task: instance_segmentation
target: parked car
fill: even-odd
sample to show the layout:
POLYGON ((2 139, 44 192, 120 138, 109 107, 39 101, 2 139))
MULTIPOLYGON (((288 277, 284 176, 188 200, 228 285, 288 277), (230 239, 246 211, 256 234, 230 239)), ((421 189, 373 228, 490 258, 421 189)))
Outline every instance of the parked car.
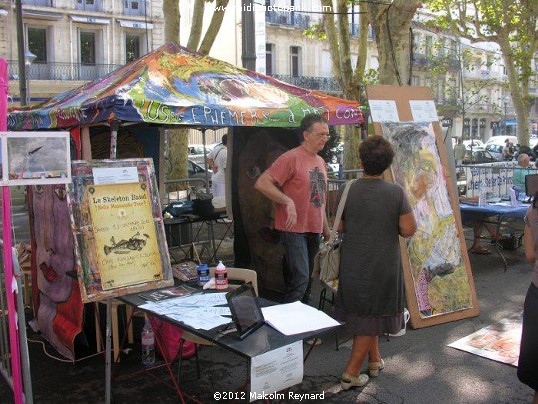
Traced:
MULTIPOLYGON (((194 145, 189 145, 188 148, 188 159, 199 165, 203 165, 204 163, 204 146, 201 144, 196 144, 194 145)), ((206 146, 206 154, 210 152, 209 151, 206 146)))
POLYGON ((477 139, 473 139, 469 140, 464 140, 463 143, 465 146, 467 150, 485 150, 485 146, 483 142, 481 140, 477 139))
MULTIPOLYGON (((189 178, 199 178, 204 180, 206 179, 205 172, 205 168, 202 166, 189 159, 188 162, 188 174, 189 178)), ((209 181, 211 178, 212 172, 209 168, 208 171, 208 177, 209 181)))
POLYGON ((477 164, 497 162, 498 160, 492 156, 490 152, 483 150, 473 150, 472 152, 468 151, 465 156, 463 160, 463 164, 477 164))
POLYGON ((504 157, 502 152, 504 145, 490 144, 486 144, 485 150, 489 152, 497 161, 503 161, 504 157))
POLYGON ((510 139, 508 140, 515 145, 516 143, 517 145, 518 140, 516 136, 510 136, 499 135, 492 137, 486 142, 486 146, 491 144, 504 146, 505 144, 506 139, 510 139))

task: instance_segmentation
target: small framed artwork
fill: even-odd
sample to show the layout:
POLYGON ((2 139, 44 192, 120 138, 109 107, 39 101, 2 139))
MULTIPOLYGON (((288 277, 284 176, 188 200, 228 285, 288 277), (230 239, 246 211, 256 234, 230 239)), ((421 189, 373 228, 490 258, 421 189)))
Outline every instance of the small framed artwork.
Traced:
POLYGON ((2 185, 23 185, 66 184, 71 182, 70 136, 69 132, 37 132, 0 132, 1 145, 2 181, 2 185))

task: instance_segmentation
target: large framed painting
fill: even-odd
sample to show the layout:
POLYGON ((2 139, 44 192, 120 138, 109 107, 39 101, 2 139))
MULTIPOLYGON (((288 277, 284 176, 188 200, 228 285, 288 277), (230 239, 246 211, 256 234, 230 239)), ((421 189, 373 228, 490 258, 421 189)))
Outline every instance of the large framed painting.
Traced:
POLYGON ((410 313, 410 323, 413 328, 419 328, 479 315, 479 306, 459 213, 459 204, 455 181, 451 179, 447 154, 430 88, 415 86, 372 85, 366 87, 375 134, 386 137, 395 149, 395 156, 390 170, 385 173, 385 178, 401 185, 409 198, 417 223, 417 231, 412 237, 400 240, 407 306, 410 313))
POLYGON ((432 124, 428 122, 381 122, 383 136, 391 143, 395 151, 395 156, 391 168, 393 180, 404 188, 409 199, 417 224, 417 232, 405 241, 405 269, 407 300, 414 302, 410 305, 415 315, 412 322, 413 327, 447 321, 443 316, 452 315, 453 319, 467 316, 469 311, 474 312, 476 299, 471 271, 466 259, 466 246, 458 226, 444 169, 432 124))
POLYGON ((151 159, 76 161, 72 164, 73 182, 68 190, 69 204, 76 245, 77 272, 82 291, 83 301, 94 301, 172 285, 173 278, 165 235, 153 164, 151 159))

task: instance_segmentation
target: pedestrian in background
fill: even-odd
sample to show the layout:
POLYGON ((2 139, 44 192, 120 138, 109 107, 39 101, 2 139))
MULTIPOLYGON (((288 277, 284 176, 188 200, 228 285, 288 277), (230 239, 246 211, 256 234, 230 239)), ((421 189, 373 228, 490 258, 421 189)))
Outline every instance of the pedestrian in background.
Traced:
POLYGON ((308 304, 314 258, 319 249, 321 232, 327 240, 330 234, 325 211, 327 192, 327 174, 325 161, 317 154, 324 148, 329 136, 328 122, 320 114, 308 114, 301 121, 303 140, 301 145, 282 154, 256 181, 255 188, 268 198, 276 203, 274 225, 280 232, 281 242, 285 250, 285 263, 284 280, 286 288, 283 302, 287 303, 300 300, 308 304))
POLYGON ((531 173, 530 164, 530 159, 528 155, 522 152, 518 157, 518 165, 514 168, 513 181, 513 186, 518 188, 518 192, 525 191, 525 177, 531 173))
POLYGON ((533 264, 532 279, 525 298, 523 315, 522 332, 517 374, 519 380, 533 389, 534 393, 533 404, 538 404, 538 286, 538 192, 534 195, 532 204, 528 209, 525 218, 524 243, 525 258, 529 263, 533 264))
POLYGON ((503 148, 502 152, 504 160, 511 160, 513 157, 514 152, 513 148, 513 144, 511 143, 509 138, 506 138, 505 142, 505 146, 503 148))
POLYGON ((221 145, 217 145, 208 155, 207 159, 208 165, 211 169, 213 173, 211 178, 212 184, 212 193, 214 197, 225 196, 225 181, 227 158, 227 134, 224 134, 221 139, 222 143, 221 145))
POLYGON ((455 146, 454 147, 454 156, 456 165, 461 165, 467 151, 465 146, 463 143, 463 138, 459 137, 455 146))
POLYGON ((368 366, 370 377, 376 377, 385 364, 379 353, 378 336, 385 334, 396 334, 405 326, 404 317, 404 295, 399 236, 408 237, 413 235, 417 226, 408 198, 400 185, 385 182, 382 178, 382 174, 392 163, 394 152, 389 142, 380 136, 371 136, 361 143, 359 153, 364 171, 363 176, 351 186, 346 202, 339 231, 343 231, 338 289, 336 294, 335 309, 336 316, 354 337, 351 355, 341 378, 341 386, 345 390, 355 386, 364 386, 370 378, 360 372, 362 364, 367 354, 369 358, 368 366))

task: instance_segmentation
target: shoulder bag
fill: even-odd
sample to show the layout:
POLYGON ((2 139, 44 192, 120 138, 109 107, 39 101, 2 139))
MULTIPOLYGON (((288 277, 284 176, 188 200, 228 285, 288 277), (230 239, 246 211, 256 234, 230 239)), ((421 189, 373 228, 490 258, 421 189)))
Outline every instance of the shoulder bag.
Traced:
POLYGON ((339 274, 340 258, 340 246, 341 240, 337 238, 337 229, 339 225, 350 187, 355 180, 353 180, 346 183, 342 196, 338 205, 336 216, 330 235, 329 240, 321 246, 319 252, 315 255, 312 277, 315 278, 319 277, 322 282, 328 283, 338 278, 339 274))

